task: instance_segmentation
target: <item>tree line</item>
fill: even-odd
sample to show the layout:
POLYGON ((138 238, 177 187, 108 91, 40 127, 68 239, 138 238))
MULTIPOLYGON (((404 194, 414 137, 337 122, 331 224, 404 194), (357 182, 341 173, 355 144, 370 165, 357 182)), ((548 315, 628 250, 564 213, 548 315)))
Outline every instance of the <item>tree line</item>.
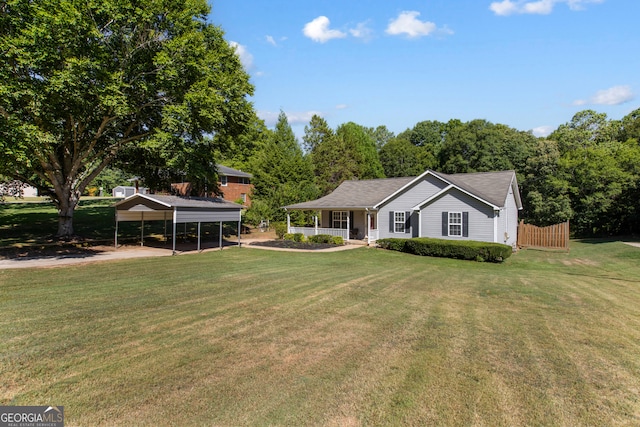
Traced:
MULTIPOLYGON (((332 130, 324 118, 314 115, 307 126, 301 142, 296 139, 285 114, 281 112, 274 130, 263 128, 253 133, 254 139, 250 150, 220 153, 221 161, 254 173, 253 208, 247 213, 250 220, 265 218, 282 221, 285 216, 282 206, 312 199, 328 194, 345 180, 416 176, 428 169, 445 173, 459 173, 516 170, 524 207, 520 215, 526 222, 542 226, 570 220, 575 236, 593 236, 631 234, 640 232, 640 108, 620 120, 609 120, 605 114, 589 110, 581 111, 546 137, 537 137, 530 133, 480 119, 464 122, 454 119, 447 122, 423 121, 396 135, 383 126, 371 128, 348 122, 332 130)), ((295 212, 292 220, 302 223, 311 221, 304 213, 295 212)))

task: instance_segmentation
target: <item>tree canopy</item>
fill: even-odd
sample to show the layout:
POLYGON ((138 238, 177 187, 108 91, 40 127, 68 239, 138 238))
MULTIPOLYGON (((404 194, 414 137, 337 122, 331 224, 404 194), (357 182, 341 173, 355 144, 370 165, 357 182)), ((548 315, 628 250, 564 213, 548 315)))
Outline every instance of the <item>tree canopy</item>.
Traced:
MULTIPOLYGON (((124 149, 146 150, 149 157, 137 157, 160 167, 183 168, 192 160, 209 156, 213 151, 205 139, 206 135, 239 135, 255 115, 246 97, 252 94, 253 89, 235 51, 224 39, 222 29, 206 22, 209 8, 205 0, 180 1, 170 0, 155 0, 144 3, 114 0, 9 0, 0 5, 0 96, 0 173, 33 185, 52 198, 59 211, 58 237, 73 235, 73 211, 85 187, 124 149)), ((194 162, 197 168, 207 166, 194 162)))

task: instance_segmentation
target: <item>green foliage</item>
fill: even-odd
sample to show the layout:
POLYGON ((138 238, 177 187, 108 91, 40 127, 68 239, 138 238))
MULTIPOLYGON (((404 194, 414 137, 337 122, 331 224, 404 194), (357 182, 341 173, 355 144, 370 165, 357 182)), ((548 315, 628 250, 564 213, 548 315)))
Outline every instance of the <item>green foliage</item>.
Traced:
POLYGON ((308 241, 312 243, 331 243, 331 241, 333 236, 324 234, 319 234, 317 235, 312 235, 308 237, 308 241))
POLYGON ((380 160, 386 176, 390 178, 395 177, 417 176, 423 173, 426 169, 430 169, 434 168, 436 161, 435 157, 422 147, 414 146, 409 140, 399 137, 390 141, 381 148, 379 154, 380 160))
POLYGON ((204 135, 239 135, 255 114, 246 96, 253 94, 253 89, 235 51, 225 40, 221 29, 207 22, 209 7, 205 0, 194 0, 187 2, 148 2, 141 8, 138 2, 109 0, 24 1, 11 0, 3 3, 0 19, 0 51, 4 52, 0 66, 0 168, 0 172, 48 192, 59 210, 58 236, 73 235, 73 212, 81 194, 107 165, 125 150, 127 155, 120 158, 121 163, 143 173, 150 183, 154 177, 178 173, 205 181, 212 178, 210 164, 214 147, 204 135))
POLYGON ((283 239, 286 240, 297 242, 303 242, 305 241, 305 237, 303 233, 286 233, 283 235, 283 239))
POLYGON ((403 239, 391 238, 389 239, 381 239, 377 241, 378 246, 385 249, 409 253, 414 255, 440 257, 468 260, 474 260, 484 262, 502 262, 511 256, 513 250, 510 246, 502 244, 473 241, 459 241, 442 239, 424 238, 403 239))
MULTIPOLYGON (((313 199, 318 196, 318 190, 314 183, 312 166, 309 159, 305 157, 289 124, 285 113, 281 112, 275 129, 266 140, 251 160, 251 170, 254 176, 252 181, 254 185, 253 200, 260 200, 269 206, 270 220, 282 221, 286 218, 286 214, 282 207, 288 205, 313 199)), ((293 223, 307 223, 310 219, 310 213, 296 211, 291 214, 293 223)))
POLYGON ((490 171, 511 170, 522 171, 536 144, 536 138, 529 133, 515 130, 504 125, 498 125, 482 120, 474 120, 469 122, 450 121, 442 147, 438 154, 441 172, 451 173, 486 172, 490 171))
POLYGON ((332 236, 332 243, 338 245, 344 245, 344 238, 341 236, 332 236))
POLYGON ((287 233, 287 224, 283 222, 275 222, 271 224, 275 232, 278 239, 283 239, 285 234, 287 233))
POLYGON ((102 188, 104 195, 108 196, 116 186, 123 185, 132 185, 128 180, 132 177, 130 175, 120 169, 113 167, 106 167, 101 171, 91 183, 90 185, 99 189, 102 188))
POLYGON ((352 122, 348 122, 339 126, 336 130, 336 136, 342 139, 352 160, 356 165, 356 177, 359 179, 367 179, 384 178, 384 172, 377 153, 376 143, 366 128, 357 124, 352 122))
POLYGON ((246 210, 245 215, 245 222, 255 226, 259 225, 261 221, 266 220, 273 217, 272 210, 268 203, 262 200, 252 199, 251 207, 246 210))
POLYGON ((370 137, 374 140, 376 148, 379 151, 385 145, 395 137, 394 133, 388 130, 386 126, 382 125, 373 128, 367 128, 366 130, 370 137))

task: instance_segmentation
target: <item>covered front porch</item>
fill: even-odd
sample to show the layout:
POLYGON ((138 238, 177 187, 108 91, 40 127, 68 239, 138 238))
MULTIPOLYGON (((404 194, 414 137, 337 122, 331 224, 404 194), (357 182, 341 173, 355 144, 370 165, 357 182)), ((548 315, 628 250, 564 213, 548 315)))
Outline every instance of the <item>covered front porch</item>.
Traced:
POLYGON ((340 236, 347 242, 354 240, 360 240, 365 242, 370 245, 375 243, 379 236, 378 229, 378 224, 377 211, 366 209, 357 209, 339 208, 341 209, 321 210, 314 216, 314 226, 292 226, 291 223, 290 209, 287 209, 287 233, 300 233, 307 237, 315 235, 323 235, 340 236))

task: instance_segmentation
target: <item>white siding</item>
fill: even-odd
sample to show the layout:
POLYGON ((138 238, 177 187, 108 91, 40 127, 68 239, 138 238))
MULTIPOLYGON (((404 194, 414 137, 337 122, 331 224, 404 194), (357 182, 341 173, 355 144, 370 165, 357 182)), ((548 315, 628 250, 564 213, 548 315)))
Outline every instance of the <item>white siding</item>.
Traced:
POLYGON ((498 237, 502 237, 502 243, 512 246, 516 245, 517 239, 518 215, 518 209, 516 204, 515 197, 513 191, 513 187, 510 187, 509 193, 507 197, 506 203, 505 222, 506 222, 504 230, 506 230, 507 236, 506 240, 504 235, 498 237))
POLYGON ((416 212, 412 212, 411 233, 394 233, 390 232, 389 219, 391 211, 412 211, 412 208, 440 191, 448 185, 432 175, 427 175, 424 179, 417 183, 386 203, 379 211, 378 216, 379 223, 378 227, 379 231, 379 238, 406 237, 418 237, 418 221, 416 212))
POLYGON ((422 237, 442 238, 460 240, 473 240, 490 242, 494 242, 494 213, 493 208, 462 192, 456 189, 451 189, 450 191, 434 200, 423 208, 420 213, 422 237), (468 237, 446 236, 442 236, 442 212, 469 212, 468 227, 468 237))

